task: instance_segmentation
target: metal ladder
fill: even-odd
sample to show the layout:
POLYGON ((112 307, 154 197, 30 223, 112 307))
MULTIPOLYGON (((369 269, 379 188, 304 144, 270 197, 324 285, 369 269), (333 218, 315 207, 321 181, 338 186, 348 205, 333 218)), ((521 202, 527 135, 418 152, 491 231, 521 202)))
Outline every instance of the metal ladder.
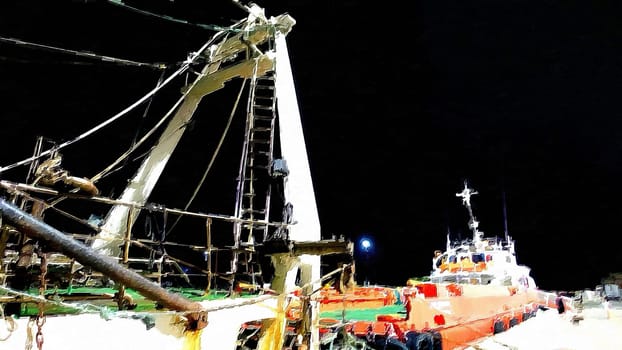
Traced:
POLYGON ((231 276, 232 288, 235 279, 255 285, 262 274, 261 268, 258 261, 253 261, 254 244, 264 240, 268 231, 268 223, 270 215, 271 179, 271 171, 275 138, 276 116, 275 71, 271 71, 260 77, 255 72, 251 81, 247 111, 244 145, 240 165, 236 197, 235 217, 241 220, 234 225, 234 243, 231 266, 231 276))

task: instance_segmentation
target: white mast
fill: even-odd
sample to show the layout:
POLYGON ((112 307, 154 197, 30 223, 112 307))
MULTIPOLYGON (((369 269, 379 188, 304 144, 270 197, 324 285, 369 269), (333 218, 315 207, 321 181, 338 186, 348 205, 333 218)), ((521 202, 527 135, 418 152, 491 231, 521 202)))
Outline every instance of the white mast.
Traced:
MULTIPOLYGON (((293 204, 293 221, 295 225, 290 226, 289 235, 290 239, 294 241, 321 241, 321 231, 319 217, 316 204, 314 191, 304 138, 294 82, 290 64, 285 36, 277 33, 276 40, 276 51, 277 55, 276 64, 277 83, 276 87, 279 116, 279 123, 281 150, 282 156, 286 160, 290 171, 285 184, 285 201, 293 204)), ((300 259, 301 279, 302 284, 320 280, 320 256, 302 255, 300 259)), ((290 272, 287 280, 296 278, 295 270, 290 272)), ((292 285, 291 281, 285 285, 292 285)), ((317 289, 317 284, 313 289, 317 289)))

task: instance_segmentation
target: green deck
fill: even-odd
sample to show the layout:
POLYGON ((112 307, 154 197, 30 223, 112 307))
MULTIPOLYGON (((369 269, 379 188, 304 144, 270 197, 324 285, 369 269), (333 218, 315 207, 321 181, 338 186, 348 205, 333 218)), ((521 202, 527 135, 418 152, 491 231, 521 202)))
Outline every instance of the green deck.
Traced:
MULTIPOLYGON (((48 315, 63 314, 74 314, 82 312, 81 307, 86 304, 97 308, 106 309, 113 311, 118 311, 118 307, 117 303, 113 298, 114 294, 119 291, 114 288, 100 288, 78 287, 79 288, 46 290, 46 298, 52 302, 46 303, 44 313, 48 315), (67 304, 76 304, 75 308, 54 304, 53 301, 58 301, 67 304)), ((228 292, 224 291, 211 291, 209 294, 202 290, 187 288, 173 288, 168 290, 171 293, 176 293, 190 300, 197 301, 212 300, 225 298, 228 292)), ((132 310, 138 312, 153 311, 157 310, 156 304, 153 300, 147 299, 132 289, 126 289, 125 294, 131 297, 137 308, 132 310)), ((25 301, 21 303, 20 316, 26 316, 37 315, 40 310, 36 301, 29 302, 25 301)), ((27 292, 32 295, 38 295, 38 289, 32 289, 27 292)))
MULTIPOLYGON (((119 291, 114 288, 100 288, 78 287, 80 288, 50 290, 46 291, 46 298, 53 302, 45 304, 44 314, 48 315, 75 314, 82 312, 82 306, 87 305, 102 309, 113 311, 118 311, 118 304, 112 297, 119 291), (68 304, 76 304, 75 308, 54 304, 53 301, 58 301, 68 304)), ((406 313, 404 305, 396 304, 377 308, 354 308, 343 311, 337 310, 321 312, 319 317, 340 320, 347 320, 374 321, 378 315, 394 315, 398 317, 404 317, 406 313)), ((172 293, 177 293, 190 300, 197 301, 214 300, 226 298, 227 291, 212 291, 206 294, 204 290, 186 288, 176 288, 167 290, 172 293)), ((125 293, 131 297, 136 306, 133 311, 140 312, 157 311, 156 303, 152 300, 147 299, 132 289, 126 289, 125 293)), ((39 307, 36 301, 28 302, 21 302, 20 316, 33 316, 39 314, 39 307)), ((27 292, 32 295, 38 295, 38 289, 32 289, 27 292)), ((240 297, 251 297, 257 295, 247 294, 240 297)))
POLYGON ((404 305, 398 304, 390 305, 378 308, 364 308, 348 309, 344 311, 340 310, 328 311, 319 313, 321 318, 328 318, 340 320, 355 321, 375 321, 378 315, 393 315, 397 317, 405 317, 406 311, 404 305))

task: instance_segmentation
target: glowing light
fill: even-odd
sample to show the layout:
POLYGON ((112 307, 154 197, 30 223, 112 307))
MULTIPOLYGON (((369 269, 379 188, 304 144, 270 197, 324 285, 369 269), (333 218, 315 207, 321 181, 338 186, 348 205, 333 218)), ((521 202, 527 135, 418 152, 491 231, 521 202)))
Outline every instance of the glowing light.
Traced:
POLYGON ((361 251, 367 254, 371 253, 372 252, 374 248, 374 244, 372 239, 366 236, 359 239, 359 246, 361 251))
POLYGON ((371 241, 368 239, 364 239, 361 241, 361 245, 364 250, 367 250, 371 248, 371 241))

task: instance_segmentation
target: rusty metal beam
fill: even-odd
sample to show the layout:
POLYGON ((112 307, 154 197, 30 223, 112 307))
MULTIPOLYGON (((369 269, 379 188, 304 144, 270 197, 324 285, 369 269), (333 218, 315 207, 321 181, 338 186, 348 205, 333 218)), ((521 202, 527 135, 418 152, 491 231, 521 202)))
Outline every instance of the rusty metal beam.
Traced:
POLYGON ((199 312, 203 309, 201 304, 187 299, 179 295, 170 293, 165 289, 150 280, 131 270, 124 267, 113 258, 99 254, 89 247, 25 212, 4 199, 0 197, 0 215, 10 224, 27 236, 48 242, 52 248, 76 260, 85 266, 89 266, 111 278, 115 281, 135 290, 147 298, 159 302, 170 310, 199 312))
POLYGON ((296 255, 308 254, 311 255, 320 255, 345 254, 353 255, 353 245, 351 241, 335 240, 323 240, 318 242, 308 241, 296 241, 292 242, 292 252, 296 255))
POLYGON ((272 240, 265 241, 260 245, 255 248, 264 255, 282 254, 287 253, 298 256, 306 254, 311 255, 322 255, 344 254, 352 256, 353 254, 353 243, 349 241, 332 239, 334 240, 308 241, 272 240))

